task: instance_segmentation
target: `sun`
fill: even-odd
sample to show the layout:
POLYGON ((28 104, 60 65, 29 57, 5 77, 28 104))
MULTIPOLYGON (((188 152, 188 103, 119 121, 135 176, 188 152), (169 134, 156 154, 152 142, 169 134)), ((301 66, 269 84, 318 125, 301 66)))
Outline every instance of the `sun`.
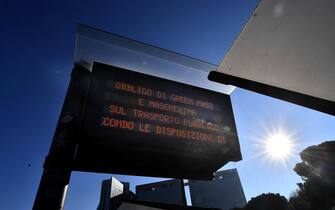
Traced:
POLYGON ((265 151, 272 159, 279 160, 287 160, 291 154, 292 154, 294 145, 293 146, 293 141, 289 135, 281 131, 276 131, 278 132, 270 134, 264 141, 265 147, 265 151))
POLYGON ((259 130, 255 133, 249 137, 253 144, 255 151, 250 158, 260 158, 261 162, 266 162, 278 166, 278 165, 287 166, 292 165, 293 159, 298 157, 301 146, 300 141, 300 131, 291 127, 289 129, 283 121, 275 122, 268 120, 267 124, 262 124, 262 130, 259 130))

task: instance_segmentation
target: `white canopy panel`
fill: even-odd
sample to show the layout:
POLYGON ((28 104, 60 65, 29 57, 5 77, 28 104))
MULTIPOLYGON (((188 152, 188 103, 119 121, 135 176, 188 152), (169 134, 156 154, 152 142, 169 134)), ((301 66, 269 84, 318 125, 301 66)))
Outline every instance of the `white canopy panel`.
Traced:
POLYGON ((335 102, 335 0, 263 0, 259 4, 230 50, 220 65, 218 71, 225 74, 284 89, 311 96, 333 102, 335 102))

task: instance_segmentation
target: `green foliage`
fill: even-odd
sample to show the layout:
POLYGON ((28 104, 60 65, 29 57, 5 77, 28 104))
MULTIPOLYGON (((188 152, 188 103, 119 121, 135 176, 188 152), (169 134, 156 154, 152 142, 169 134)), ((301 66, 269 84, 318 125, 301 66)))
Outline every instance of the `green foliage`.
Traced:
POLYGON ((291 197, 289 201, 292 206, 297 210, 330 210, 334 206, 335 196, 335 141, 329 141, 318 145, 309 147, 302 151, 300 154, 302 161, 295 166, 294 171, 305 181, 302 183, 298 183, 299 188, 294 196, 291 197))
POLYGON ((267 193, 269 194, 262 194, 256 197, 251 199, 243 208, 235 208, 230 210, 291 210, 291 208, 289 206, 287 199, 283 196, 279 195, 281 194, 267 193))
POLYGON ((289 201, 284 197, 278 194, 269 193, 267 194, 263 194, 251 199, 244 207, 230 209, 233 210, 332 210, 332 207, 335 207, 335 141, 328 141, 315 146, 311 146, 302 151, 300 155, 302 162, 296 164, 294 171, 301 177, 304 182, 302 183, 298 183, 298 190, 290 197, 289 201))

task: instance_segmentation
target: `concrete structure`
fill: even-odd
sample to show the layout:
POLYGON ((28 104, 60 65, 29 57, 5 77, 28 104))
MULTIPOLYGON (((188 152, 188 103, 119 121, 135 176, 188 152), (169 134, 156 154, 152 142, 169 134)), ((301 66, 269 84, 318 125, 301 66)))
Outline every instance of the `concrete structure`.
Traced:
POLYGON ((246 204, 246 200, 240 180, 236 169, 229 169, 231 170, 226 170, 215 173, 215 178, 211 181, 189 180, 189 184, 192 206, 204 207, 211 208, 219 208, 222 210, 228 210, 234 207, 241 207, 246 204))
POLYGON ((120 204, 116 209, 119 210, 220 210, 218 209, 210 208, 206 208, 187 206, 176 205, 170 204, 156 203, 144 201, 127 200, 123 200, 120 204))
POLYGON ((184 188, 184 182, 183 184, 180 180, 172 179, 174 180, 170 180, 159 182, 141 185, 136 186, 136 192, 137 200, 145 201, 162 203, 169 204, 182 205, 186 205, 185 193, 184 188))

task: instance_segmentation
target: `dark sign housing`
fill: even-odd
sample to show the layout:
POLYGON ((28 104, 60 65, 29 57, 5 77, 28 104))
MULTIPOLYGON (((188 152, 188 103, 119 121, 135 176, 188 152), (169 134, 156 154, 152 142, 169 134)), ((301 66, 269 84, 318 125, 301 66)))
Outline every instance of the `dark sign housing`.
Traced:
POLYGON ((215 171, 228 162, 241 160, 241 154, 229 96, 219 93, 152 76, 94 62, 91 81, 86 105, 83 111, 84 115, 74 165, 75 170, 165 177, 184 178, 211 178, 214 171, 215 171))

